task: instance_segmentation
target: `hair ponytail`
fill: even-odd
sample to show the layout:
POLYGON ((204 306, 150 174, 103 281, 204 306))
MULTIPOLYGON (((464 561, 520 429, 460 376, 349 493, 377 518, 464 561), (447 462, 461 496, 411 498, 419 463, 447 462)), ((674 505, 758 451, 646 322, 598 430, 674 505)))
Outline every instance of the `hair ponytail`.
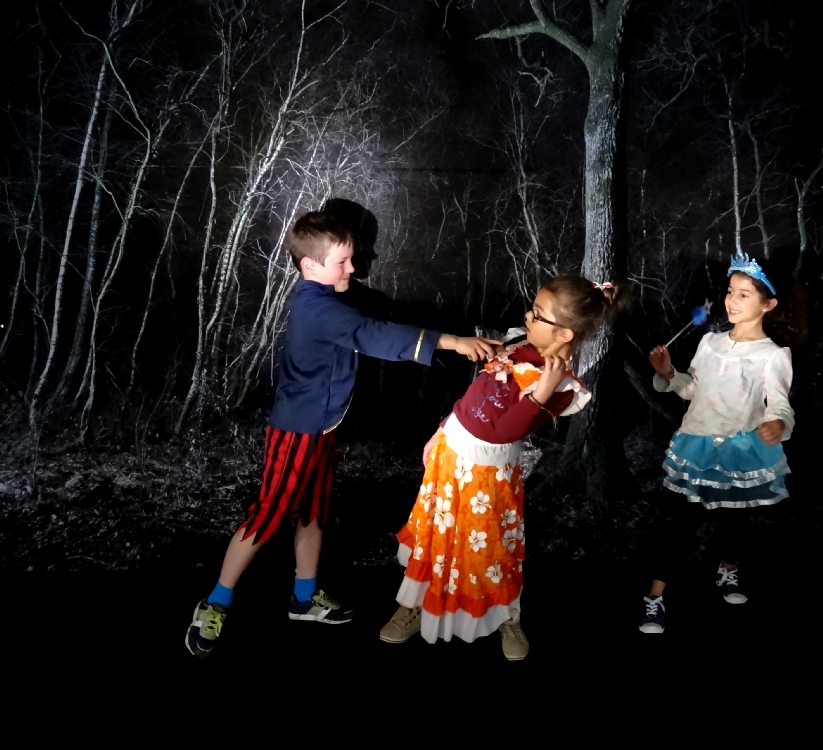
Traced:
POLYGON ((556 307, 552 307, 556 313, 560 324, 574 332, 577 344, 581 343, 595 333, 599 326, 604 323, 610 324, 616 315, 619 301, 622 297, 619 288, 611 282, 598 283, 579 276, 558 276, 545 283, 542 288, 552 294, 556 300, 556 307))

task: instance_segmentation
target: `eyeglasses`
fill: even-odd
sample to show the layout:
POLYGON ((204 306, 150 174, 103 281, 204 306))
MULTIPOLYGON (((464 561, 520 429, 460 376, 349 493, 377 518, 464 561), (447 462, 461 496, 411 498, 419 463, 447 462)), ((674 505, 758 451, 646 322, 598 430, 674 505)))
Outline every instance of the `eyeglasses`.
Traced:
POLYGON ((555 321, 548 320, 537 313, 536 308, 526 312, 524 316, 524 323, 527 322, 527 316, 531 314, 533 321, 537 321, 545 323, 554 326, 563 328, 563 326, 555 321))

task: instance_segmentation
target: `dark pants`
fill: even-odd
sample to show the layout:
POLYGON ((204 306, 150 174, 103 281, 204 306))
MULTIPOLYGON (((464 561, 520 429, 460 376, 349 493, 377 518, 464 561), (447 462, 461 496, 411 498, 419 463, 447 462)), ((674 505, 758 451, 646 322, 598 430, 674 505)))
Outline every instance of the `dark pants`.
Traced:
POLYGON ((776 505, 748 508, 720 508, 708 510, 699 502, 690 502, 680 496, 664 497, 661 501, 667 504, 654 527, 647 549, 648 564, 652 579, 669 582, 678 567, 686 558, 689 548, 695 541, 695 533, 701 525, 707 522, 715 524, 709 543, 717 552, 718 562, 736 563, 746 557, 752 535, 752 521, 756 516, 774 512, 776 505))

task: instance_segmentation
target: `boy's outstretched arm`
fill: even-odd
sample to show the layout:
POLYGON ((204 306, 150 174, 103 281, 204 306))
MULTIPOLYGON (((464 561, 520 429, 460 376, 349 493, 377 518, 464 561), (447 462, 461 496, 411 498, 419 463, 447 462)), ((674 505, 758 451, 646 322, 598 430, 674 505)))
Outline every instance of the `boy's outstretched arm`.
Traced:
POLYGON ((487 358, 493 358, 497 353, 496 347, 503 344, 501 341, 494 340, 481 337, 461 337, 450 334, 441 334, 436 346, 437 349, 452 350, 464 355, 474 362, 487 358))

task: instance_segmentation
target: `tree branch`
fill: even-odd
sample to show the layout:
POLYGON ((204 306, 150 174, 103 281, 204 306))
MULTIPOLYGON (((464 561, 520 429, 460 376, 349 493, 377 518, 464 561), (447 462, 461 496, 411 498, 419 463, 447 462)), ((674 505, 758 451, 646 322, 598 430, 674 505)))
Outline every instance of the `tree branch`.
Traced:
POLYGON ((549 19, 538 0, 531 0, 531 5, 539 21, 494 30, 481 35, 476 39, 509 39, 524 36, 535 33, 541 33, 548 36, 563 45, 577 56, 587 65, 589 60, 589 49, 573 35, 556 25, 553 21, 549 19))

